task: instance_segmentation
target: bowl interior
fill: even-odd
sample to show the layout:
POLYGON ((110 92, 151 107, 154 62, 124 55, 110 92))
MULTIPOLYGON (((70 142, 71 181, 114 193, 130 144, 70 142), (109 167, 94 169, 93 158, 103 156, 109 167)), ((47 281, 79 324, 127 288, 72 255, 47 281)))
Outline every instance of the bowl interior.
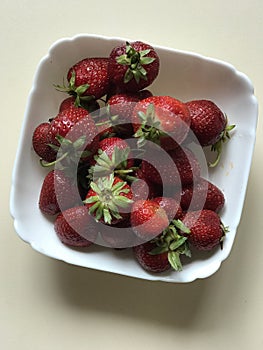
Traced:
POLYGON ((38 159, 32 150, 31 140, 34 129, 40 123, 49 119, 57 114, 59 103, 66 97, 54 88, 53 84, 62 84, 69 67, 81 59, 87 57, 108 56, 112 48, 127 39, 105 37, 89 35, 79 35, 72 38, 61 39, 52 46, 47 54, 41 61, 37 69, 28 101, 13 173, 13 179, 10 203, 10 208, 16 231, 21 238, 32 245, 34 249, 51 257, 82 266, 145 279, 175 282, 189 282, 199 278, 207 277, 215 272, 223 261, 230 253, 242 212, 254 145, 257 120, 257 102, 253 92, 253 87, 247 76, 237 70, 230 64, 196 54, 157 46, 156 49, 160 57, 161 66, 159 75, 150 89, 155 95, 169 95, 184 101, 195 99, 209 99, 215 102, 227 115, 231 124, 237 124, 231 140, 226 144, 220 164, 217 168, 209 171, 208 177, 213 182, 223 191, 226 197, 226 206, 221 214, 223 222, 228 226, 230 231, 227 235, 223 250, 218 250, 205 255, 196 254, 193 259, 186 261, 182 272, 173 272, 157 275, 146 273, 134 260, 130 250, 116 251, 101 247, 91 247, 87 250, 69 248, 60 243, 53 230, 53 221, 42 215, 38 208, 38 199, 41 186, 46 170, 39 165, 38 159))

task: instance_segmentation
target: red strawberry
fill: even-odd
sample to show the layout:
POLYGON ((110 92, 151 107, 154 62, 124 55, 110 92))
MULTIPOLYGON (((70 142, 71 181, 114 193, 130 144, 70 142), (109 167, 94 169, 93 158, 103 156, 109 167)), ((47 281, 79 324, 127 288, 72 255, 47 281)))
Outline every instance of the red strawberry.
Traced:
POLYGON ((128 143, 124 140, 120 138, 116 137, 109 137, 101 140, 98 145, 98 152, 94 157, 94 161, 92 161, 93 167, 91 170, 94 178, 95 177, 103 176, 111 174, 114 170, 114 173, 118 176, 124 176, 133 171, 134 170, 127 170, 134 165, 134 159, 133 161, 131 150, 128 143))
POLYGON ((54 145, 58 150, 60 146, 61 147, 60 151, 63 157, 66 152, 70 153, 71 151, 73 157, 77 155, 76 151, 84 151, 84 149, 88 151, 90 156, 97 151, 98 143, 99 139, 98 132, 96 125, 89 113, 83 108, 71 107, 61 112, 51 121, 47 137, 48 143, 54 145), (65 148, 64 151, 63 144, 65 148))
POLYGON ((93 244, 96 239, 97 235, 96 227, 93 222, 93 218, 90 216, 86 207, 82 205, 82 206, 73 207, 66 210, 60 213, 57 217, 54 224, 54 228, 60 240, 65 244, 70 246, 79 247, 87 247, 93 244))
POLYGON ((215 166, 218 162, 221 154, 222 148, 222 143, 230 138, 229 130, 230 132, 234 127, 234 125, 228 125, 227 118, 218 106, 213 102, 209 100, 194 100, 186 103, 190 111, 191 119, 191 129, 194 133, 201 146, 212 146, 212 150, 217 151, 217 157, 216 162, 210 165, 215 166))
POLYGON ((72 66, 69 70, 67 74, 68 86, 61 86, 57 85, 56 87, 59 91, 63 91, 68 93, 76 98, 76 105, 79 106, 81 105, 82 101, 90 101, 99 99, 107 94, 109 87, 108 66, 109 58, 99 57, 94 58, 86 58, 78 62, 72 66))
POLYGON ((210 250, 221 244, 227 231, 227 227, 224 227, 218 214, 210 210, 205 209, 198 211, 188 212, 183 220, 184 225, 190 229, 190 233, 188 236, 188 240, 193 246, 199 250, 210 250))
POLYGON ((223 207, 225 202, 225 198, 223 193, 216 185, 205 179, 201 178, 192 185, 183 188, 181 194, 180 193, 181 199, 180 203, 184 211, 187 211, 190 205, 191 211, 194 211, 204 209, 214 210, 212 211, 219 212, 223 207))
POLYGON ((200 173, 200 165, 196 157, 193 152, 186 148, 178 148, 167 153, 167 157, 164 157, 163 152, 148 152, 144 157, 148 160, 143 160, 141 164, 141 169, 146 179, 155 183, 159 185, 168 186, 172 185, 173 187, 180 186, 184 186, 193 183, 194 177, 199 177, 200 173), (168 155, 171 157, 170 159, 168 155))
POLYGON ((131 186, 134 198, 134 200, 138 200, 140 199, 144 200, 147 199, 151 199, 155 197, 158 197, 162 192, 162 188, 158 186, 154 183, 145 178, 143 173, 141 169, 137 169, 134 174, 134 177, 137 179, 132 182, 131 186))
POLYGON ((42 185, 40 194, 39 199, 39 207, 41 211, 45 214, 51 215, 55 215, 61 211, 72 207, 81 202, 80 200, 79 193, 77 187, 71 178, 65 175, 65 172, 61 170, 51 170, 45 177, 42 185))
POLYGON ((188 107, 182 102, 170 96, 152 96, 138 102, 133 110, 132 119, 135 135, 137 137, 143 142, 143 140, 149 140, 161 145, 165 150, 175 149, 186 137, 188 133, 191 119, 188 107))
POLYGON ((109 77, 113 84, 118 87, 122 91, 126 91, 135 92, 143 89, 151 84, 156 78, 159 72, 159 58, 153 47, 140 41, 130 43, 122 44, 112 49, 109 58, 109 77))
POLYGON ((150 254, 152 250, 156 247, 155 243, 151 242, 148 242, 141 244, 134 247, 133 248, 134 255, 136 259, 143 268, 147 271, 155 273, 160 273, 169 270, 171 267, 170 263, 168 259, 168 253, 167 251, 159 254, 150 254))
POLYGON ((133 197, 130 186, 128 184, 118 177, 114 177, 112 174, 106 177, 102 177, 98 178, 95 182, 90 182, 90 189, 87 194, 86 198, 84 202, 89 209, 90 213, 94 216, 97 221, 108 224, 116 224, 121 221, 127 218, 129 215, 133 197))
POLYGON ((50 124, 51 123, 45 122, 40 124, 35 128, 32 139, 32 142, 33 148, 37 155, 42 159, 48 162, 53 162, 56 158, 57 152, 51 148, 48 144, 48 135, 50 124))
POLYGON ((164 209, 160 207, 160 205, 152 200, 138 200, 132 205, 131 218, 131 225, 136 235, 144 241, 148 241, 152 239, 161 233, 169 224, 168 218, 166 213, 164 209))
POLYGON ((134 253, 137 260, 144 269, 151 272, 162 272, 168 270, 171 266, 174 270, 178 271, 182 270, 182 263, 180 258, 181 254, 191 258, 191 252, 189 249, 187 239, 190 232, 188 228, 179 220, 172 220, 169 226, 159 235, 155 238, 149 242, 142 244, 133 248, 134 253), (181 231, 183 235, 180 234, 181 231))
POLYGON ((182 209, 180 205, 174 198, 166 197, 155 197, 157 198, 153 198, 153 201, 157 203, 160 207, 164 209, 168 217, 169 221, 170 221, 175 218, 176 219, 178 219, 182 217, 183 213, 182 209))

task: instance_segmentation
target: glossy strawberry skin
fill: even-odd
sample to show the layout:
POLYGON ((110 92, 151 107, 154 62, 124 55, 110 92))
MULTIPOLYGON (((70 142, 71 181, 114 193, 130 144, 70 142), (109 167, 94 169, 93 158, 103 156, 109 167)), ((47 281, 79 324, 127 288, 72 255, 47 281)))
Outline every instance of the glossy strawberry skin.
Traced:
POLYGON ((183 188, 180 195, 181 199, 180 203, 184 211, 188 210, 190 205, 191 211, 195 210, 208 209, 213 211, 218 212, 224 207, 225 202, 225 198, 223 192, 215 185, 209 181, 201 177, 194 185, 187 186, 183 188))
POLYGON ((149 105, 153 105, 154 107, 155 120, 159 122, 158 129, 162 132, 167 133, 167 135, 160 138, 160 144, 164 149, 168 150, 176 148, 177 144, 181 144, 186 137, 188 133, 190 126, 191 119, 189 110, 186 104, 181 101, 170 96, 152 96, 138 102, 133 110, 132 119, 135 134, 142 124, 142 120, 139 116, 140 112, 146 113, 149 105))
POLYGON ((161 195, 162 193, 162 186, 159 186, 145 178, 145 177, 141 169, 137 169, 134 174, 134 175, 137 180, 133 181, 131 185, 132 190, 134 198, 134 200, 141 200, 152 199, 161 195))
POLYGON ((78 87, 82 85, 89 84, 88 89, 83 93, 83 97, 88 95, 94 97, 94 99, 98 99, 102 97, 107 94, 109 87, 108 64, 108 58, 102 58, 99 57, 95 58, 86 58, 78 62, 69 69, 67 76, 68 82, 71 79, 73 70, 75 73, 75 86, 78 87))
POLYGON ((148 241, 152 239, 158 235, 169 225, 169 221, 166 213, 164 209, 157 203, 152 200, 138 200, 133 203, 131 214, 131 225, 136 235, 144 241, 148 241))
POLYGON ((145 98, 148 97, 152 96, 151 92, 147 90, 142 90, 144 91, 140 91, 133 93, 125 92, 116 94, 110 97, 108 101, 108 106, 109 104, 110 108, 111 115, 118 115, 120 120, 124 122, 130 123, 132 114, 134 108, 136 103, 145 98))
POLYGON ((224 236, 224 232, 222 226, 220 218, 216 212, 210 210, 204 209, 204 210, 189 212, 185 215, 185 217, 182 221, 191 231, 188 237, 189 243, 193 245, 196 249, 200 250, 207 251, 211 250, 217 246, 219 246, 221 241, 224 236))
POLYGON ((179 148, 166 153, 170 156, 169 163, 162 153, 154 152, 151 154, 147 154, 146 160, 142 160, 141 169, 146 179, 155 183, 159 185, 167 186, 171 186, 178 187, 188 185, 193 183, 195 177, 199 177, 201 168, 197 158, 194 154, 190 149, 184 148, 179 148))
POLYGON ((58 214, 54 224, 54 229, 62 243, 70 246, 79 247, 88 247, 93 244, 96 239, 97 235, 96 227, 93 221, 86 208, 82 204, 82 206, 73 207, 66 210, 58 214))
POLYGON ((62 170, 52 170, 46 175, 42 184, 40 193, 39 198, 39 207, 42 213, 49 215, 54 215, 75 205, 80 202, 80 199, 78 190, 72 179, 66 176, 62 170))
POLYGON ((183 214, 183 212, 179 202, 177 202, 174 198, 166 197, 155 197, 157 198, 153 198, 153 201, 157 203, 160 207, 164 209, 166 213, 169 220, 170 221, 173 219, 177 219, 182 218, 183 214))
POLYGON ((137 51, 150 50, 150 51, 147 55, 147 57, 155 58, 153 62, 149 64, 143 65, 143 67, 146 71, 146 75, 147 79, 140 79, 138 84, 134 78, 127 83, 124 82, 125 74, 127 70, 127 66, 123 64, 119 64, 116 59, 121 56, 126 54, 126 45, 125 43, 115 47, 112 50, 109 57, 109 77, 113 84, 119 88, 119 90, 124 91, 135 92, 143 89, 150 85, 155 80, 158 75, 159 71, 159 58, 156 52, 152 46, 148 44, 144 43, 140 41, 136 41, 129 44, 137 51))
POLYGON ((215 103, 209 100, 193 100, 186 103, 190 111, 191 119, 191 130, 193 131, 201 146, 207 146, 212 145, 218 141, 227 124, 227 121, 225 115, 215 103))
POLYGON ((57 114, 57 116, 51 121, 47 137, 48 142, 56 146, 61 146, 57 139, 57 134, 73 142, 83 136, 86 136, 86 142, 85 149, 90 151, 91 155, 97 151, 99 139, 99 135, 98 130, 92 118, 88 112, 83 108, 73 106, 57 114))
POLYGON ((44 160, 48 162, 52 162, 56 159, 56 155, 57 153, 48 145, 49 141, 48 132, 49 134, 50 123, 46 122, 40 124, 35 128, 32 139, 32 145, 34 150, 39 157, 44 160))
POLYGON ((159 273, 164 272, 170 269, 172 267, 171 266, 168 260, 168 253, 166 252, 158 254, 153 255, 149 253, 157 246, 153 243, 151 242, 147 242, 133 247, 133 252, 135 257, 138 262, 146 271, 154 273, 159 273))

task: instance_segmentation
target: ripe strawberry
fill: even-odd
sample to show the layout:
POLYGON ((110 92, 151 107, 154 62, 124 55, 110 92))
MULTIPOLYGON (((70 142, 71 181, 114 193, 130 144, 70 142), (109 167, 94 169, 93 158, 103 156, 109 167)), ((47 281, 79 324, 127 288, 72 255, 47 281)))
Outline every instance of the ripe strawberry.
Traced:
POLYGON ((152 95, 150 91, 146 90, 142 90, 134 93, 130 92, 124 92, 112 95, 109 99, 107 103, 109 107, 109 112, 112 117, 112 121, 115 129, 117 133, 123 137, 131 137, 134 132, 131 122, 132 113, 135 106, 138 101, 152 95))
POLYGON ((150 254, 152 250, 156 247, 155 243, 151 242, 147 242, 133 247, 134 256, 139 263, 146 271, 154 273, 160 273, 168 270, 172 268, 168 259, 168 253, 167 251, 159 254, 150 254))
POLYGON ((81 202, 76 184, 74 183, 72 179, 65 175, 65 172, 61 170, 52 170, 46 175, 42 184, 41 190, 39 198, 39 207, 43 214, 54 215, 60 212, 76 205, 81 202))
POLYGON ((186 103, 190 111, 191 119, 191 129, 194 133, 201 146, 212 146, 212 150, 217 152, 217 157, 215 162, 210 166, 214 166, 218 164, 222 150, 222 145, 226 140, 230 138, 229 132, 236 126, 232 125, 229 125, 226 117, 219 107, 213 102, 209 100, 194 100, 186 103))
POLYGON ((131 225, 136 235, 144 241, 148 241, 152 239, 161 233, 169 224, 168 218, 166 213, 164 209, 157 203, 152 200, 138 200, 133 203, 131 214, 131 225))
POLYGON ((112 49, 109 58, 109 77, 113 84, 118 87, 122 91, 126 91, 135 92, 143 89, 151 84, 156 78, 159 72, 159 58, 153 47, 140 41, 136 41, 131 43, 122 44, 112 49))
POLYGON ((223 207, 225 202, 225 198, 223 192, 215 185, 209 181, 201 177, 199 180, 192 185, 182 188, 181 195, 180 193, 181 200, 180 204, 184 211, 188 210, 190 205, 191 211, 194 211, 204 209, 214 210, 212 211, 219 212, 223 207))
POLYGON ((173 219, 178 219, 182 217, 183 213, 182 209, 180 205, 174 198, 166 197, 155 197, 157 198, 153 198, 153 201, 157 203, 160 207, 164 209, 168 217, 169 221, 170 221, 173 219))
POLYGON ((153 272, 163 272, 170 269, 171 267, 176 271, 182 270, 182 263, 180 257, 182 255, 189 257, 191 256, 191 252, 189 249, 187 241, 187 237, 180 235, 178 231, 181 230, 185 236, 189 234, 189 229, 183 225, 183 223, 179 220, 173 220, 167 228, 158 236, 155 239, 134 247, 133 249, 134 255, 136 259, 139 263, 146 271, 153 272))
POLYGON ((184 225, 190 229, 190 233, 188 236, 188 240, 193 246, 199 250, 210 250, 222 243, 226 232, 228 228, 224 227, 218 214, 210 210, 204 209, 198 211, 188 212, 185 216, 183 220, 184 225))
POLYGON ((79 106, 82 104, 82 101, 90 101, 99 99, 107 94, 109 87, 108 64, 109 61, 108 58, 100 57, 95 58, 86 58, 78 62, 72 66, 69 70, 67 74, 68 86, 62 86, 56 85, 55 87, 60 91, 66 92, 74 96, 76 100, 74 105, 79 106))
POLYGON ((51 148, 48 144, 48 135, 50 124, 51 123, 45 122, 40 124, 35 128, 32 139, 32 145, 34 150, 39 157, 44 160, 48 162, 53 162, 56 158, 57 152, 51 148))
POLYGON ((150 140, 162 146, 166 150, 175 149, 186 137, 188 133, 191 119, 188 107, 182 102, 170 96, 152 96, 138 102, 133 110, 132 119, 135 135, 143 145, 143 140, 150 140))
POLYGON ((177 149, 167 152, 171 158, 164 157, 162 151, 161 153, 156 151, 151 153, 149 152, 144 158, 148 160, 142 160, 141 169, 146 179, 155 183, 159 185, 176 187, 180 186, 184 186, 193 183, 194 177, 199 177, 200 173, 200 165, 196 157, 193 152, 186 148, 177 147, 177 149))
POLYGON ((116 224, 121 221, 125 219, 129 216, 133 196, 129 185, 121 179, 112 174, 106 177, 102 177, 98 178, 94 183, 93 180, 90 184, 90 188, 84 201, 88 208, 90 213, 94 216, 96 220, 106 224, 116 224))
POLYGON ((92 162, 93 166, 90 171, 94 177, 106 176, 114 172, 118 176, 124 176, 133 171, 128 169, 134 165, 134 159, 133 161, 131 150, 128 143, 124 140, 118 137, 110 137, 104 139, 99 142, 98 147, 98 152, 93 158, 92 162))
POLYGON ((96 239, 97 235, 96 227, 93 222, 94 221, 88 212, 87 207, 83 206, 72 207, 58 214, 54 224, 54 229, 62 243, 70 246, 79 247, 87 247, 93 244, 96 239))
POLYGON ((97 150, 99 138, 98 135, 98 131, 94 121, 88 112, 83 108, 71 107, 61 112, 51 121, 48 133, 47 134, 47 140, 48 144, 52 144, 54 149, 60 150, 60 154, 64 159, 67 152, 69 159, 70 155, 72 161, 75 157, 79 159, 79 152, 86 150, 89 156, 93 155, 97 150))
POLYGON ((134 199, 135 200, 137 200, 142 199, 140 200, 152 199, 159 196, 162 192, 162 188, 161 188, 154 183, 145 178, 145 177, 141 169, 137 169, 134 173, 135 180, 132 182, 131 187, 133 193, 134 199))
POLYGON ((110 107, 110 112, 112 116, 118 115, 118 119, 116 120, 122 120, 120 121, 130 123, 133 110, 135 104, 141 100, 146 98, 152 96, 151 92, 147 90, 141 90, 143 91, 133 92, 135 93, 129 92, 124 92, 116 94, 110 97, 107 103, 110 107))

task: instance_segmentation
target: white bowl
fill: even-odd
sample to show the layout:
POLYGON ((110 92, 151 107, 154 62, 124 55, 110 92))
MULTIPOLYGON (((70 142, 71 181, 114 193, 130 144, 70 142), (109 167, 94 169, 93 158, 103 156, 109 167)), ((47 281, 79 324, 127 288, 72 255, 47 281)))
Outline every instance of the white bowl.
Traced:
POLYGON ((149 280, 158 280, 170 282, 190 282, 198 278, 205 278, 215 273, 230 253, 241 217, 254 146, 257 121, 257 101, 253 93, 253 87, 246 75, 237 71, 231 64, 197 54, 158 46, 155 47, 160 57, 161 65, 159 76, 150 89, 154 94, 171 95, 183 101, 194 99, 209 99, 215 102, 228 116, 231 124, 237 124, 231 139, 225 146, 220 164, 216 169, 209 171, 209 179, 217 185, 224 193, 227 198, 225 208, 221 214, 224 224, 228 226, 230 231, 227 235, 223 250, 219 249, 208 254, 201 254, 188 261, 181 272, 172 271, 161 274, 150 274, 143 270, 134 259, 130 249, 118 251, 100 246, 94 246, 87 249, 72 249, 62 244, 57 237, 53 228, 53 221, 42 215, 38 208, 38 199, 41 186, 46 170, 41 167, 31 145, 32 134, 36 126, 50 117, 56 115, 59 104, 65 96, 54 89, 52 85, 61 83, 69 67, 81 59, 90 56, 108 56, 114 46, 127 40, 123 38, 114 38, 82 34, 71 38, 64 38, 53 44, 48 53, 39 63, 28 100, 13 172, 12 185, 10 201, 10 210, 14 220, 14 227, 21 239, 31 244, 32 248, 48 256, 76 265, 149 280))

